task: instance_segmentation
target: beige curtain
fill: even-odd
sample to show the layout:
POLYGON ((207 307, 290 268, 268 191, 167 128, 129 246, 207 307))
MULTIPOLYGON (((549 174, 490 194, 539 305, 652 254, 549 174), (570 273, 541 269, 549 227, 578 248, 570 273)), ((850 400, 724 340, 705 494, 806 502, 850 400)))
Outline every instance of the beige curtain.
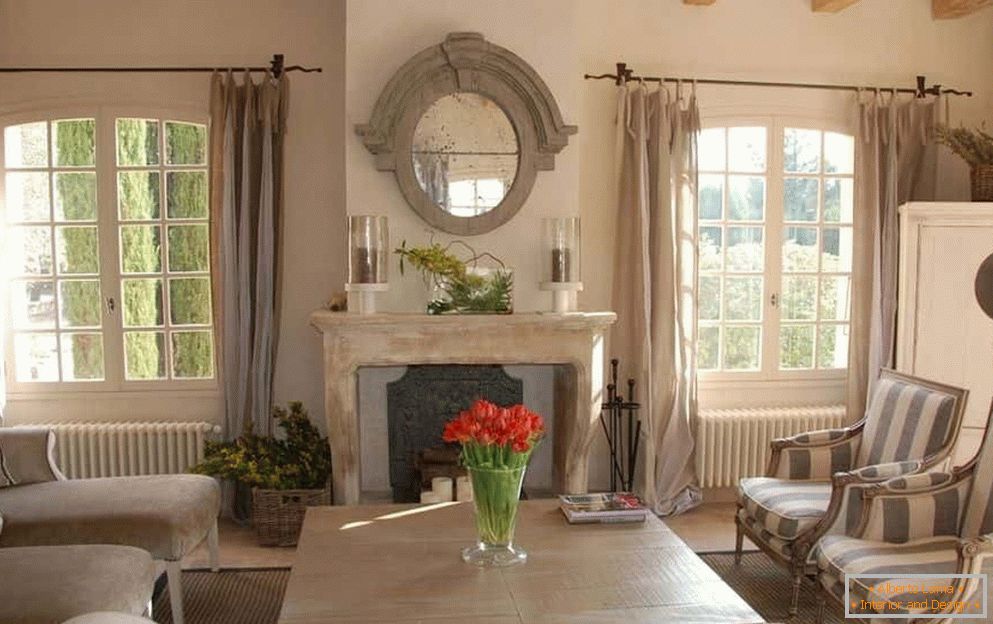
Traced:
POLYGON ((696 325, 696 212, 698 111, 694 95, 684 100, 679 92, 672 98, 664 87, 653 91, 639 85, 618 88, 617 145, 620 151, 618 220, 612 300, 619 319, 611 335, 612 356, 620 358, 625 377, 633 377, 646 389, 641 414, 645 439, 644 497, 657 513, 665 515, 680 513, 698 504, 701 498, 693 467, 693 420, 696 415, 695 329, 696 325))
POLYGON ((910 200, 932 200, 936 181, 935 157, 930 139, 939 104, 933 99, 903 99, 878 94, 861 100, 857 104, 855 239, 848 383, 848 415, 851 421, 860 418, 865 411, 866 397, 881 368, 894 366, 898 268, 898 207, 910 200))
POLYGON ((269 73, 256 85, 247 71, 239 85, 231 72, 214 74, 211 82, 212 180, 211 217, 215 270, 215 300, 220 301, 218 322, 223 346, 222 364, 225 402, 225 436, 230 439, 242 434, 249 424, 260 434, 271 433, 272 377, 278 337, 280 253, 280 229, 282 210, 282 150, 288 99, 287 77, 275 78, 269 73))

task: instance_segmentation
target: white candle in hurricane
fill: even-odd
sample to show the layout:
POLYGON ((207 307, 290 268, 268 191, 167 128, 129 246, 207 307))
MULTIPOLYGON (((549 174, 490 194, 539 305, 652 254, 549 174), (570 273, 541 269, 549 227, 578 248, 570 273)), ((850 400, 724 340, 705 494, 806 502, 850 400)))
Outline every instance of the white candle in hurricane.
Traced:
POLYGON ((442 498, 435 492, 430 490, 426 490, 421 492, 420 497, 420 504, 434 504, 438 503, 443 502, 442 498))
POLYGON ((442 502, 453 501, 453 480, 449 477, 436 477, 432 479, 432 492, 438 496, 442 502))
POLYGON ((473 499, 473 494, 471 481, 468 476, 461 476, 456 478, 456 500, 462 502, 471 502, 473 499))

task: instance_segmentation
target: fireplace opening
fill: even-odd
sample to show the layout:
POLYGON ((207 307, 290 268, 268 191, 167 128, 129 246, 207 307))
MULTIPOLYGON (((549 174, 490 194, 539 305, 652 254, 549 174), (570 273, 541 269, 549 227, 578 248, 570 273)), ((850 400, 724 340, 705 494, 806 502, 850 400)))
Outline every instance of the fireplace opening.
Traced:
POLYGON ((480 398, 505 406, 524 402, 524 385, 522 380, 511 376, 500 365, 415 365, 408 367, 401 378, 386 384, 389 469, 389 480, 394 502, 418 502, 421 490, 430 488, 431 478, 438 476, 455 477, 466 473, 457 463, 458 446, 443 443, 441 436, 445 423, 480 398))

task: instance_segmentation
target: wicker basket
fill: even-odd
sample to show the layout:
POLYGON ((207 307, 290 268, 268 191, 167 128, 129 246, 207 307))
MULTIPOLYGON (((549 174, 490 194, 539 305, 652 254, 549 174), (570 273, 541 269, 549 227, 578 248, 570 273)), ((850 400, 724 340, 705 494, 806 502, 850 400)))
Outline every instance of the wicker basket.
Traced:
POLYGON ((971 193, 972 201, 977 202, 989 202, 993 201, 993 165, 988 164, 972 166, 971 173, 971 193))
POLYGON ((252 490, 252 519, 256 530, 258 543, 264 546, 293 546, 297 544, 306 510, 309 506, 329 505, 331 501, 331 487, 329 483, 324 489, 277 490, 256 488, 252 490))

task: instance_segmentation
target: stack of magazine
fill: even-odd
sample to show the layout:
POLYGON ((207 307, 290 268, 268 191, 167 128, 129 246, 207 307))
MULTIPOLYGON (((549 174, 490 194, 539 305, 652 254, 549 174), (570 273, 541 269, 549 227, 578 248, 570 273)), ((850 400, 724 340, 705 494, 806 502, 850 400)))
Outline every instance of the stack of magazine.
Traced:
POLYGON ((613 523, 644 522, 649 512, 641 500, 634 494, 625 492, 617 493, 600 493, 569 495, 560 495, 560 508, 570 524, 591 523, 613 523))

